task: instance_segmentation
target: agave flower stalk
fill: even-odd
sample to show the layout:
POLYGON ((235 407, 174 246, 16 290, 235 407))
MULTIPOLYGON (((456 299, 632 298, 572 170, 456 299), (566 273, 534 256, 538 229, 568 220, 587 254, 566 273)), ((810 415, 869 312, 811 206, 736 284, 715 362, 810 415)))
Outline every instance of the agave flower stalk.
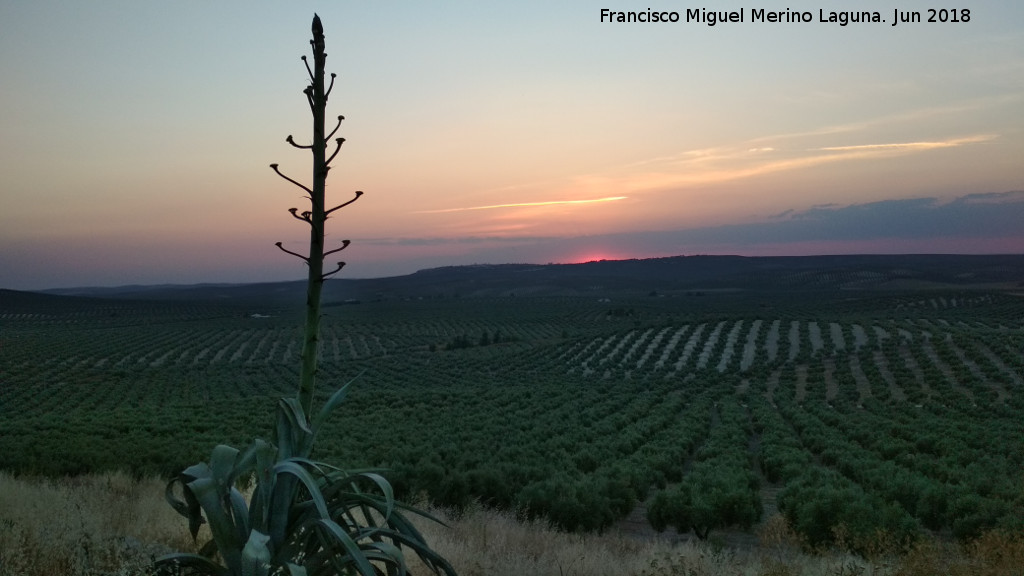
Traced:
POLYGON ((312 208, 299 214, 297 208, 288 209, 292 216, 311 226, 309 255, 286 250, 279 241, 278 248, 305 261, 309 268, 305 331, 298 396, 279 399, 275 444, 257 438, 245 451, 222 445, 215 447, 209 460, 185 469, 169 482, 164 496, 174 509, 188 520, 190 533, 195 540, 203 523, 209 525, 211 537, 198 554, 169 554, 154 560, 158 573, 190 574, 216 576, 335 576, 355 574, 362 576, 405 576, 408 572, 404 553, 413 551, 435 575, 456 576, 449 562, 432 550, 403 512, 433 518, 396 500, 390 483, 375 470, 346 470, 310 459, 314 441, 323 422, 344 399, 351 382, 340 388, 314 413, 311 408, 317 364, 321 293, 324 281, 345 266, 341 261, 333 271, 324 273, 324 258, 349 246, 347 239, 339 247, 324 251, 324 225, 330 214, 354 202, 363 192, 355 192, 355 197, 328 210, 325 203, 326 177, 331 163, 345 139, 336 137, 333 154, 327 155, 328 141, 337 132, 343 118, 329 135, 324 130, 326 103, 334 84, 324 88, 325 50, 323 28, 317 15, 312 24, 314 65, 305 64, 312 83, 304 90, 314 118, 313 144, 299 145, 288 135, 287 143, 313 153, 313 184, 311 188, 281 173, 277 164, 270 165, 278 175, 307 192, 312 208), (235 484, 251 479, 255 484, 251 499, 247 502, 235 484))
POLYGON ((313 156, 312 187, 307 186, 281 173, 276 163, 270 166, 281 177, 305 191, 310 202, 310 210, 298 214, 298 208, 288 209, 292 216, 310 226, 310 240, 308 256, 285 249, 280 241, 276 245, 283 251, 304 260, 308 267, 306 312, 302 351, 298 400, 305 414, 311 415, 318 359, 322 288, 325 280, 342 269, 346 263, 338 262, 335 270, 324 273, 324 258, 346 248, 351 241, 345 239, 339 247, 325 252, 325 224, 330 214, 352 203, 362 195, 363 191, 357 191, 352 199, 330 209, 326 207, 326 183, 331 161, 337 156, 345 139, 340 137, 334 138, 335 147, 331 156, 327 156, 328 142, 337 132, 344 118, 338 115, 337 124, 330 134, 326 133, 326 107, 336 76, 332 72, 330 85, 325 88, 325 71, 326 57, 323 27, 318 16, 314 15, 312 31, 313 68, 303 55, 311 83, 304 91, 313 117, 313 136, 311 145, 299 145, 290 134, 285 141, 297 148, 310 150, 313 156))

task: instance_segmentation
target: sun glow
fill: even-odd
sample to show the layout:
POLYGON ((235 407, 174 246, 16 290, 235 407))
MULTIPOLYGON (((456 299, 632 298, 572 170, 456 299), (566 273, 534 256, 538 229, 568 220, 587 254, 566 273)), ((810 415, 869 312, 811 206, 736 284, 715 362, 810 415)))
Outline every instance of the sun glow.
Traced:
POLYGON ((595 251, 591 252, 587 252, 577 257, 571 257, 566 260, 566 263, 573 264, 579 264, 591 262, 596 262, 608 260, 619 260, 624 258, 622 257, 608 252, 600 251, 595 251))

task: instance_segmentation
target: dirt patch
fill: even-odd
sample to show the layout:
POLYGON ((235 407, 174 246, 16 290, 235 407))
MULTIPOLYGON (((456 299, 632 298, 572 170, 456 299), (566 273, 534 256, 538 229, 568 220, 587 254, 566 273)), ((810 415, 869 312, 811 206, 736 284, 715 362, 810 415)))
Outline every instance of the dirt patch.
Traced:
POLYGON ((718 339, 725 324, 725 320, 717 324, 706 340, 703 348, 700 353, 696 368, 699 369, 705 368, 710 358, 710 354, 712 350, 717 343, 718 339))
POLYGON ((926 340, 922 347, 925 354, 929 359, 943 375, 952 388, 966 397, 972 404, 976 405, 976 400, 971 390, 967 389, 959 383, 950 367, 943 361, 939 357, 936 350, 930 341, 926 340))
POLYGON ((251 339, 253 336, 253 331, 250 330, 243 333, 244 338, 238 348, 230 358, 228 362, 235 362, 241 359, 245 351, 249 346, 251 339))
POLYGON ((671 338, 670 338, 659 359, 655 364, 655 368, 662 368, 669 358, 678 344, 678 343, 688 330, 689 326, 685 325, 674 333, 671 338))
POLYGON ((620 366, 626 364, 634 357, 635 357, 640 347, 644 345, 653 332, 653 328, 647 330, 637 339, 636 339, 631 347, 620 362, 620 366))
POLYGON ((638 361, 635 368, 642 368, 647 361, 657 350, 666 333, 671 329, 667 327, 659 332, 653 339, 647 347, 644 354, 638 361))
POLYGON ((835 350, 840 351, 838 350, 846 351, 846 344, 841 324, 836 323, 830 323, 829 326, 830 336, 835 350))
POLYGON ((808 333, 812 348, 812 353, 819 351, 823 348, 823 340, 820 327, 817 322, 808 322, 808 333))
POLYGON ((874 332, 875 332, 877 344, 880 346, 884 344, 884 341, 891 337, 889 332, 883 328, 877 325, 872 327, 874 332))
POLYGON ((864 373, 858 356, 850 356, 850 367, 852 375, 854 379, 859 396, 859 402, 862 404, 872 397, 871 387, 870 382, 864 373))
POLYGON ((740 370, 744 371, 748 370, 754 361, 756 353, 756 340, 763 322, 759 319, 754 321, 748 333, 744 347, 740 366, 740 370))
POLYGON ((769 362, 775 362, 778 354, 778 345, 781 320, 774 320, 769 330, 765 345, 769 362))
POLYGON ((797 378, 796 384, 795 399, 798 403, 805 400, 807 393, 807 386, 808 366, 804 364, 795 366, 795 370, 797 378))
POLYGON ((198 365, 201 360, 207 356, 210 351, 210 347, 206 346, 195 356, 189 366, 194 366, 198 365))
POLYGON ((906 367, 913 375, 923 394, 930 399, 935 394, 926 381, 922 370, 907 347, 901 346, 899 350, 900 355, 903 360, 906 367))
POLYGON ((742 320, 735 323, 733 327, 728 333, 723 351, 719 362, 716 369, 719 373, 724 373, 731 360, 735 350, 735 345, 738 340, 740 332, 742 328, 743 322, 742 320))
POLYGON ((906 401, 906 395, 902 388, 897 384, 895 378, 889 369, 887 360, 881 351, 876 350, 873 355, 873 359, 876 367, 880 375, 887 385, 890 395, 897 401, 901 402, 906 401))
POLYGON ((990 380, 987 376, 973 360, 968 357, 964 350, 960 348, 950 341, 948 344, 951 348, 958 359, 971 373, 975 378, 989 387, 996 395, 995 403, 1004 405, 1010 396, 1006 389, 1001 383, 990 380))
POLYGON ((173 354, 177 351, 175 348, 170 350, 154 360, 150 363, 150 367, 158 367, 164 364, 165 361, 173 354))
POLYGON ((620 354, 633 340, 636 335, 636 331, 630 331, 621 339, 612 351, 603 358, 600 359, 599 364, 604 364, 612 360, 620 354))
POLYGON ((591 372, 590 364, 595 362, 596 359, 614 342, 617 337, 613 335, 605 339, 600 345, 582 364, 585 372, 591 372))
POLYGON ((1019 387, 1024 387, 1024 380, 997 356, 988 346, 983 344, 978 345, 978 349, 995 367, 1008 376, 1015 385, 1019 387))
POLYGON ((790 328, 788 335, 789 343, 790 344, 789 349, 788 360, 791 361, 795 359, 799 354, 800 350, 800 344, 799 321, 791 321, 790 328))
POLYGON ((288 346, 284 353, 282 358, 282 362, 289 362, 296 358, 297 352, 295 349, 298 340, 294 339, 289 339, 288 346))
POLYGON ((854 338, 854 349, 858 351, 863 347, 868 345, 869 341, 866 331, 863 326, 856 324, 852 326, 852 331, 854 338))
POLYGON ((674 372, 679 372, 686 363, 693 352, 698 342, 700 337, 707 325, 708 324, 700 324, 690 336, 685 345, 681 356, 674 366, 674 372))
POLYGON ((834 378, 834 375, 836 367, 834 359, 830 358, 823 359, 824 377, 826 392, 825 394, 826 402, 832 402, 838 395, 838 386, 834 378))

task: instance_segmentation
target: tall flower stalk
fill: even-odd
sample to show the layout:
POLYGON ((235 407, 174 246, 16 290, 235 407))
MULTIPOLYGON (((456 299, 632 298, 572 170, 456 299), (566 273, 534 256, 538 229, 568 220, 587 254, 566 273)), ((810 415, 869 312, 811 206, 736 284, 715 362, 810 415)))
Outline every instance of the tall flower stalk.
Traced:
POLYGON ((341 137, 334 138, 335 146, 333 153, 327 157, 328 142, 337 132, 345 117, 338 115, 335 128, 328 134, 325 127, 327 103, 336 77, 332 72, 330 85, 325 88, 325 67, 326 63, 325 40, 322 24, 318 16, 314 15, 312 31, 313 68, 309 66, 308 58, 303 57, 311 82, 304 91, 313 117, 313 137, 311 145, 299 145, 290 134, 285 141, 297 148, 311 150, 313 158, 312 183, 311 188, 281 173, 277 164, 271 164, 271 168, 281 177, 305 191, 310 202, 310 209, 299 214, 297 208, 288 209, 293 217, 308 224, 310 228, 309 255, 305 256, 285 249, 280 241, 276 244, 280 249, 305 261, 308 266, 306 312, 298 396, 299 403, 307 415, 311 413, 318 359, 321 298, 324 281, 344 267, 345 262, 339 262, 333 271, 324 274, 324 257, 345 249, 351 241, 345 239, 339 247, 325 252, 325 223, 332 213, 352 203, 362 195, 363 191, 357 191, 352 199, 330 209, 326 209, 326 182, 331 162, 337 156, 345 139, 341 137))
POLYGON ((278 175, 307 192, 311 209, 300 214, 295 207, 288 212, 311 227, 309 255, 286 250, 279 241, 278 248, 305 261, 309 268, 304 342, 298 397, 279 399, 277 415, 276 444, 257 439, 243 451, 222 444, 215 447, 209 460, 189 467, 168 483, 165 497, 175 510, 188 520, 190 533, 195 540, 203 523, 208 525, 212 536, 198 554, 172 554, 156 559, 157 572, 229 576, 311 576, 318 575, 401 576, 408 573, 404 555, 412 550, 435 575, 455 576, 455 569, 429 546, 402 511, 429 517, 426 513, 396 502, 391 484, 376 470, 346 470, 311 459, 314 440, 327 417, 344 400, 350 383, 335 391, 315 413, 312 408, 317 364, 321 293, 324 281, 344 267, 341 261, 334 270, 324 273, 324 258, 349 246, 348 240, 325 252, 323 227, 331 214, 357 200, 363 192, 356 192, 354 198, 328 209, 324 201, 329 164, 339 152, 344 138, 334 138, 335 149, 327 156, 328 143, 340 127, 343 117, 329 134, 325 133, 325 109, 334 81, 325 89, 324 70, 326 59, 323 29, 318 16, 313 16, 313 68, 303 56, 312 83, 304 91, 314 118, 312 145, 298 145, 290 135, 286 142, 313 153, 313 183, 311 188, 281 173, 276 164, 270 165, 278 175), (247 501, 236 484, 254 480, 253 494, 247 501))

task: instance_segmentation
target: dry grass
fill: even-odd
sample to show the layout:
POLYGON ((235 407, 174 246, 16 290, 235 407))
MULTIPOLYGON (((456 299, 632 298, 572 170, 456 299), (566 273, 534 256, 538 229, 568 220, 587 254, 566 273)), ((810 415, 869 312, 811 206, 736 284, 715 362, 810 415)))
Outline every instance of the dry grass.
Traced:
MULTIPOLYGON (((880 574, 865 561, 843 553, 809 555, 801 552, 799 540, 790 532, 780 515, 765 523, 758 535, 761 545, 755 550, 732 549, 704 542, 674 541, 668 538, 639 538, 623 534, 581 535, 558 532, 542 522, 523 522, 511 514, 476 508, 455 519, 445 519, 452 529, 422 522, 420 528, 433 547, 452 562, 462 576, 734 576, 760 576, 864 574, 880 574)), ((419 574, 418 565, 414 565, 413 572, 419 574)))
POLYGON ((0 473, 0 576, 123 574, 144 574, 155 556, 174 550, 193 551, 192 542, 182 519, 163 500, 164 482, 156 479, 137 481, 123 474, 115 473, 59 480, 19 479, 0 473))
MULTIPOLYGON (((764 522, 757 531, 758 546, 753 550, 733 549, 709 544, 634 537, 620 534, 578 535, 561 533, 542 523, 521 521, 511 514, 473 508, 458 517, 445 517, 450 529, 424 520, 418 522, 428 542, 453 563, 461 576, 847 576, 859 575, 926 576, 945 574, 956 576, 1024 576, 1024 537, 992 533, 964 547, 936 541, 925 541, 898 557, 885 552, 865 558, 835 551, 813 555, 802 552, 800 541, 777 514, 764 522)), ((163 500, 164 481, 154 479, 134 480, 122 474, 106 474, 59 480, 13 478, 0 472, 0 576, 148 574, 153 557, 172 551, 195 551, 183 520, 163 500)), ((413 560, 412 573, 421 575, 427 572, 413 560)))

